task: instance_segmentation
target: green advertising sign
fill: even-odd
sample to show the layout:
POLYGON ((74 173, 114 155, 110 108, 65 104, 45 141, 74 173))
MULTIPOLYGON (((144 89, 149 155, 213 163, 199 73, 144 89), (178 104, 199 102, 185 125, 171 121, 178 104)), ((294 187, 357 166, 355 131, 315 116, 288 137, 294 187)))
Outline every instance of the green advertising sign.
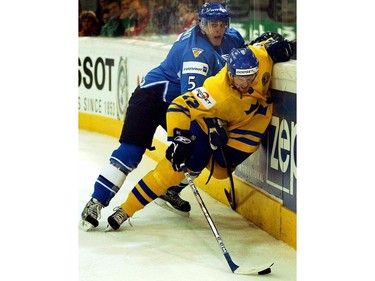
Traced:
POLYGON ((270 20, 231 20, 231 26, 239 31, 246 41, 250 41, 254 39, 263 33, 268 31, 277 32, 283 36, 287 39, 291 41, 296 39, 296 24, 289 24, 281 23, 270 20))

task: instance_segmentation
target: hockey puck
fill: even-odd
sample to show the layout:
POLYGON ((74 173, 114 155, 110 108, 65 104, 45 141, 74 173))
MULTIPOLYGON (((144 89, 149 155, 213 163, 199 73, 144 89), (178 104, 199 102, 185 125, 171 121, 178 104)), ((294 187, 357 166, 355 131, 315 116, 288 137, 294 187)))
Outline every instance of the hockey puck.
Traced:
POLYGON ((258 271, 258 275, 263 275, 271 273, 271 268, 270 267, 266 269, 259 272, 258 271))

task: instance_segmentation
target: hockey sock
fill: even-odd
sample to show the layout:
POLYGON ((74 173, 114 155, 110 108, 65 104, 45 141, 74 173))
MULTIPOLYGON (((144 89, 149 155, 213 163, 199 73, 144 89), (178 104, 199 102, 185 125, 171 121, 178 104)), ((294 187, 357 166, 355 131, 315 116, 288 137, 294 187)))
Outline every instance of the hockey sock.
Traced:
POLYGON ((100 174, 94 185, 94 191, 92 195, 92 197, 100 201, 104 206, 108 206, 110 202, 110 201, 115 195, 118 191, 120 189, 102 176, 100 174))
MULTIPOLYGON (((188 181, 185 179, 183 179, 177 186, 173 186, 169 188, 167 189, 172 192, 178 194, 188 185, 188 181)), ((191 176, 193 180, 194 179, 199 176, 200 172, 192 172, 191 170, 190 175, 191 176)))
POLYGON ((172 167, 171 163, 166 159, 164 159, 158 163, 154 170, 151 171, 142 178, 136 185, 129 194, 127 199, 121 206, 126 213, 130 216, 133 216, 133 214, 143 208, 149 203, 165 192, 166 187, 175 185, 179 183, 183 179, 184 175, 182 172, 175 172, 172 167))
POLYGON ((94 191, 92 197, 100 201, 104 206, 108 206, 111 200, 115 195, 118 191, 124 182, 126 178, 126 174, 112 164, 107 164, 103 169, 97 179, 94 185, 94 191))

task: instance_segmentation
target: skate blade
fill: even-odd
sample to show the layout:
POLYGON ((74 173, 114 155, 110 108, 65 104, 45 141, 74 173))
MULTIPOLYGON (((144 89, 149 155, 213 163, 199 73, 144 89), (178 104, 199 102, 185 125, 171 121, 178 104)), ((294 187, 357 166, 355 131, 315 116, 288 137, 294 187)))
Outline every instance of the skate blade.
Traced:
POLYGON ((84 220, 81 220, 79 225, 82 230, 87 232, 88 231, 94 228, 95 228, 92 224, 84 220))
POLYGON ((105 230, 103 231, 106 232, 110 232, 115 230, 108 224, 105 230))
POLYGON ((185 217, 189 217, 190 216, 190 212, 183 212, 174 208, 166 201, 158 197, 154 201, 155 204, 169 211, 174 213, 185 217))

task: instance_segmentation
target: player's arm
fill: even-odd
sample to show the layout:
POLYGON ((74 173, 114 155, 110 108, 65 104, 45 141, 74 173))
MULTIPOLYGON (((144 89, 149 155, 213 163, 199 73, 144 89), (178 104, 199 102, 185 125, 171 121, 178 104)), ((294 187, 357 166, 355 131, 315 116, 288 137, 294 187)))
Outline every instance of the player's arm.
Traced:
POLYGON ((167 112, 167 133, 168 141, 172 141, 174 134, 174 128, 178 128, 182 130, 190 130, 190 123, 191 119, 190 110, 188 105, 191 101, 188 100, 191 93, 189 92, 176 98, 175 98, 169 106, 167 112))
POLYGON ((189 160, 194 148, 195 137, 190 130, 190 125, 191 121, 205 116, 209 117, 213 114, 211 108, 207 108, 203 102, 198 101, 198 96, 202 94, 204 88, 202 87, 194 90, 194 92, 189 92, 174 99, 167 110, 167 131, 168 141, 172 142, 166 151, 166 157, 171 163, 174 170, 179 172, 181 164, 189 160))
POLYGON ((173 168, 176 172, 180 170, 180 165, 189 161, 193 152, 194 148, 195 137, 190 130, 190 123, 192 119, 191 108, 197 107, 199 106, 191 92, 189 92, 174 99, 168 108, 167 113, 167 135, 168 139, 171 143, 166 152, 166 158, 170 161, 173 168))
POLYGON ((218 109, 218 103, 210 96, 206 98, 205 88, 200 87, 191 92, 188 92, 174 99, 170 105, 167 111, 167 132, 168 140, 171 140, 173 137, 174 129, 177 128, 184 130, 190 130, 190 122, 194 120, 206 118, 212 118, 217 117, 218 109))

